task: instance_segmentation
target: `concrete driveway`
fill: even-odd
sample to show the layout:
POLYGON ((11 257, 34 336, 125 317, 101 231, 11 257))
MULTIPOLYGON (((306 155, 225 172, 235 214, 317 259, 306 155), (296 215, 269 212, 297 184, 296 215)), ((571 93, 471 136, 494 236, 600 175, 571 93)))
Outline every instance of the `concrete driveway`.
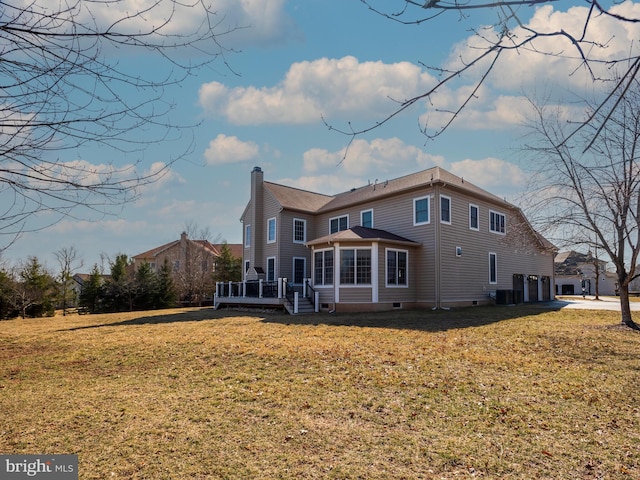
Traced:
MULTIPOLYGON (((551 308, 591 309, 589 310, 605 310, 620 311, 620 302, 618 297, 602 297, 598 300, 595 300, 593 296, 587 296, 583 300, 582 296, 562 296, 562 297, 548 303, 551 308)), ((630 307, 632 311, 640 311, 640 302, 630 301, 630 307)))

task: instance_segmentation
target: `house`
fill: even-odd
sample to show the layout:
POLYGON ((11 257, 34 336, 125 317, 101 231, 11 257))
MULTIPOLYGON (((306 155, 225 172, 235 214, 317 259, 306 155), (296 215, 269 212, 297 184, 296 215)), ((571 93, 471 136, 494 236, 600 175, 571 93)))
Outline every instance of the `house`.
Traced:
POLYGON ((616 295, 617 287, 617 275, 613 272, 607 271, 606 266, 607 262, 595 258, 590 252, 586 254, 573 251, 565 251, 557 254, 554 261, 555 269, 555 287, 556 295, 582 295, 584 290, 584 294, 589 295, 596 295, 596 265, 598 276, 597 287, 599 295, 616 295))
MULTIPOLYGON (((132 269, 137 269, 140 264, 148 263, 152 271, 159 272, 166 260, 170 266, 174 281, 181 299, 191 301, 201 301, 202 297, 209 296, 213 286, 213 276, 216 266, 216 262, 220 255, 223 244, 214 244, 206 240, 190 240, 186 232, 183 232, 178 240, 173 241, 136 255, 132 257, 132 269)), ((241 244, 225 244, 235 258, 242 258, 243 249, 241 244)))
POLYGON ((400 308, 440 308, 491 303, 497 296, 500 303, 533 302, 553 298, 555 248, 532 228, 519 208, 457 176, 437 167, 402 177, 373 183, 335 195, 320 194, 265 181, 260 166, 251 171, 251 197, 242 215, 245 281, 260 280, 269 283, 285 277, 289 284, 314 292, 319 304, 316 308, 340 311, 367 311, 400 308))
MULTIPOLYGON (((76 297, 79 297, 85 285, 91 278, 91 274, 83 273, 77 273, 72 276, 73 281, 71 285, 71 289, 74 293, 76 297)), ((100 283, 103 284, 110 280, 110 275, 100 275, 100 283)))
MULTIPOLYGON (((134 265, 138 265, 144 263, 148 263, 153 271, 158 271, 162 266, 166 259, 174 271, 181 271, 193 266, 194 262, 198 263, 199 270, 204 270, 208 272, 213 272, 216 260, 220 255, 222 244, 214 244, 206 240, 190 240, 187 233, 183 232, 179 240, 175 240, 142 253, 136 255, 131 258, 134 265)), ((241 258, 243 253, 242 244, 226 244, 235 258, 241 258)))

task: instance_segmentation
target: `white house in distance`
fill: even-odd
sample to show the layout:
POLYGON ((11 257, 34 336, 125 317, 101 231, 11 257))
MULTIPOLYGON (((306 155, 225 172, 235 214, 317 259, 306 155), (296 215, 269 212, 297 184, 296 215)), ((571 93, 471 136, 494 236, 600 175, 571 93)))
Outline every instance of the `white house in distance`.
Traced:
POLYGON ((519 208, 457 176, 437 167, 402 177, 373 183, 335 195, 316 193, 265 181, 260 166, 251 171, 251 197, 242 215, 245 280, 260 279, 268 283, 284 277, 294 285, 309 284, 319 297, 320 309, 340 311, 366 311, 408 308, 432 308, 486 304, 498 299, 499 303, 534 302, 553 298, 555 248, 532 228, 519 208))
MULTIPOLYGON (((585 295, 596 295, 596 260, 591 253, 585 254, 573 251, 566 251, 557 253, 555 260, 555 281, 556 295, 582 295, 584 290, 585 295)), ((602 260, 598 260, 598 294, 608 296, 616 295, 617 289, 617 274, 606 270, 607 262, 602 260)))

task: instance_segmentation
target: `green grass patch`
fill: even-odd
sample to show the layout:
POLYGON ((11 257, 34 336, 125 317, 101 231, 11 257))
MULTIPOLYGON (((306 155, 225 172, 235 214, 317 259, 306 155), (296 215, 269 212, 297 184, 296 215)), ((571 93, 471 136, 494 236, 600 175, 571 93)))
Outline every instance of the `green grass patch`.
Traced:
POLYGON ((0 323, 0 453, 78 453, 81 479, 193 479, 300 478, 358 479, 473 478, 640 478, 640 334, 618 326, 619 312, 574 310, 553 311, 532 306, 456 309, 450 310, 304 316, 261 315, 200 309, 5 321, 0 323))

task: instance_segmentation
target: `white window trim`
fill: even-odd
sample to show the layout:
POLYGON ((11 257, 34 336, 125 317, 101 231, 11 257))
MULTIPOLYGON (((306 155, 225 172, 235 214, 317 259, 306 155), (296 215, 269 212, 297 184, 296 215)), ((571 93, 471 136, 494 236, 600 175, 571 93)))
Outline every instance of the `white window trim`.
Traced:
POLYGON ((410 263, 409 256, 409 252, 408 250, 392 248, 385 248, 385 257, 384 255, 385 263, 385 284, 386 288, 409 288, 409 267, 410 263), (406 269, 405 273, 406 277, 406 284, 388 284, 388 267, 387 256, 389 251, 398 252, 404 252, 406 255, 406 269))
POLYGON ((479 231, 480 215, 480 209, 478 205, 474 204, 469 204, 469 228, 470 230, 479 231), (472 217, 471 212, 472 208, 476 208, 476 219, 478 223, 479 224, 475 227, 472 226, 471 221, 472 217))
POLYGON ((419 197, 413 199, 413 209, 412 213, 413 221, 413 225, 416 226, 430 224, 431 216, 430 212, 431 204, 430 197, 428 194, 427 196, 419 197), (426 199, 427 201, 427 221, 423 222, 416 222, 416 206, 417 202, 426 199))
POLYGON ((488 227, 490 232, 495 234, 504 235, 506 234, 507 224, 507 218, 505 214, 494 210, 489 210, 489 223, 488 227), (504 227, 505 231, 503 232, 502 232, 498 230, 492 230, 491 227, 491 216, 492 214, 499 215, 497 216, 502 216, 504 219, 504 227))
MULTIPOLYGON (((338 228, 339 226, 339 221, 342 217, 347 219, 346 224, 346 226, 345 230, 349 230, 349 215, 347 214, 343 214, 329 219, 329 233, 338 233, 336 232, 331 232, 331 224, 333 220, 338 220, 338 228)), ((338 232, 340 231, 344 231, 342 230, 338 230, 338 232)))
POLYGON ((307 223, 306 219, 297 218, 293 218, 293 243, 298 244, 305 244, 306 242, 307 227, 307 223), (303 239, 302 241, 298 240, 297 241, 295 237, 296 233, 296 222, 302 222, 303 226, 303 239))
POLYGON ((270 256, 266 258, 267 271, 266 272, 266 280, 269 281, 273 281, 277 280, 278 276, 277 275, 277 266, 276 257, 274 256, 270 256), (269 280, 269 270, 268 266, 270 260, 273 260, 274 264, 274 276, 273 280, 269 280))
POLYGON ((250 247, 251 245, 251 225, 249 224, 250 225, 245 225, 245 237, 244 246, 246 247, 250 247))
POLYGON ((327 248, 325 249, 313 250, 313 276, 312 276, 314 288, 334 288, 336 265, 335 254, 335 250, 332 248, 327 248), (325 283, 328 281, 325 277, 325 259, 324 252, 328 251, 332 251, 334 255, 333 262, 333 275, 331 279, 330 278, 331 283, 325 283), (319 284, 315 283, 315 255, 322 252, 322 273, 323 283, 319 284))
POLYGON ((360 222, 361 226, 364 226, 364 220, 363 218, 364 214, 370 212, 371 214, 371 227, 368 228, 374 228, 374 213, 373 209, 368 209, 360 212, 360 222))
POLYGON ((275 243, 277 239, 277 222, 276 217, 272 217, 267 220, 267 242, 268 244, 275 243), (273 232, 273 239, 269 239, 270 229, 270 225, 273 220, 274 227, 273 232))
POLYGON ((497 284, 498 282, 498 275, 497 254, 494 252, 489 252, 489 265, 488 263, 489 269, 489 284, 497 284), (491 269, 492 257, 494 258, 495 266, 495 279, 492 280, 491 275, 491 269))
POLYGON ((444 195, 440 195, 440 222, 444 224, 451 225, 452 219, 452 201, 451 197, 444 195), (443 199, 447 199, 449 202, 449 220, 447 221, 443 220, 442 215, 442 203, 443 199))
POLYGON ((338 286, 341 288, 365 288, 373 286, 374 276, 375 275, 373 261, 374 263, 373 252, 373 247, 340 247, 338 250, 338 258, 337 263, 334 255, 334 274, 337 270, 338 286), (357 250, 369 250, 371 257, 371 265, 370 267, 371 283, 357 283, 357 250), (354 283, 341 283, 341 277, 342 270, 341 263, 341 252, 347 250, 354 250, 354 283), (336 269, 336 263, 338 264, 338 268, 336 269))

